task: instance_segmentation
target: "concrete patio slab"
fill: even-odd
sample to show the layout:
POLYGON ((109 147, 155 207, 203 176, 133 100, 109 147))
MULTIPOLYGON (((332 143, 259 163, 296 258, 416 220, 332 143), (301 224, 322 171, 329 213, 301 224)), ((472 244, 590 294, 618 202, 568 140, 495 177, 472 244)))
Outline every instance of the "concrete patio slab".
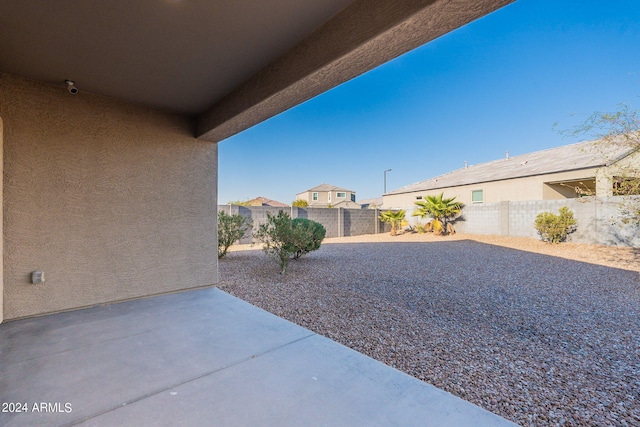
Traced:
POLYGON ((337 343, 248 304, 217 289, 212 288, 156 297, 0 324, 0 426, 64 426, 75 425, 98 426, 198 426, 205 425, 228 426, 389 426, 511 426, 515 424, 337 343))

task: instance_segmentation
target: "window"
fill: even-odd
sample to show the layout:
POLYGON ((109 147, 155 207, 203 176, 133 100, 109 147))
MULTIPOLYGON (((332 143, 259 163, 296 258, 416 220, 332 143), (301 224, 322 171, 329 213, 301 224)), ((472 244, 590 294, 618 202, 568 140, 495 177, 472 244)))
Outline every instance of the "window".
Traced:
POLYGON ((317 192, 313 192, 312 195, 312 200, 314 201, 318 201, 318 194, 317 192))
POLYGON ((483 190, 472 190, 472 203, 483 203, 483 190))
POLYGON ((331 192, 328 192, 328 201, 330 204, 331 200, 331 192))
POLYGON ((346 198, 346 193, 344 192, 337 192, 336 195, 337 198, 346 198))
POLYGON ((352 193, 350 199, 351 197, 351 200, 352 202, 356 202, 356 198, 355 194, 352 193))

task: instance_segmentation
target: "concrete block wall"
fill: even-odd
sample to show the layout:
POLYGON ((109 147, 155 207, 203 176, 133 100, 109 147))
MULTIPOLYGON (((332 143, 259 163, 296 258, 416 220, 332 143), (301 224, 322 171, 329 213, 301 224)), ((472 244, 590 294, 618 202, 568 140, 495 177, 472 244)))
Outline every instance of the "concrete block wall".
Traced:
MULTIPOLYGON (((354 236, 366 234, 376 234, 376 222, 380 223, 377 217, 379 214, 377 210, 369 209, 362 209, 358 210, 354 209, 345 209, 343 214, 344 221, 343 236, 354 236)), ((383 230, 382 226, 378 226, 378 230, 383 230)))
POLYGON ((570 200, 554 200, 519 202, 514 202, 510 203, 509 217, 509 226, 511 231, 511 235, 535 238, 539 237, 534 225, 536 216, 543 212, 550 212, 557 213, 561 207, 566 206, 573 212, 577 222, 577 230, 568 237, 569 241, 584 243, 597 243, 597 228, 598 220, 595 209, 595 204, 585 200, 572 199, 570 200))
POLYGON ((341 215, 345 209, 339 208, 298 208, 298 217, 304 217, 306 212, 306 218, 318 222, 324 226, 326 230, 326 237, 341 237, 342 230, 341 229, 341 215))
POLYGON ((622 245, 640 247, 640 231, 637 225, 622 223, 620 215, 620 205, 623 201, 623 197, 610 197, 606 198, 594 198, 532 201, 505 202, 477 205, 467 205, 463 210, 462 220, 455 222, 456 231, 473 234, 483 234, 506 235, 536 238, 540 238, 534 226, 536 216, 543 212, 552 212, 557 213, 561 207, 566 206, 572 210, 577 221, 577 228, 575 232, 569 235, 568 241, 579 243, 594 243, 612 245, 622 245))
MULTIPOLYGON (((640 226, 633 223, 625 223, 621 220, 620 215, 622 204, 631 202, 627 199, 620 196, 616 197, 611 197, 597 203, 594 203, 595 207, 595 215, 597 219, 593 226, 598 238, 598 243, 610 245, 617 245, 622 244, 640 248, 640 226)), ((633 196, 633 202, 636 207, 640 204, 640 196, 633 196)))
MULTIPOLYGON (((253 223, 253 228, 247 231, 242 239, 238 243, 244 244, 253 243, 253 239, 252 234, 254 229, 257 229, 258 225, 267 222, 267 212, 273 215, 277 215, 279 208, 263 207, 249 207, 234 205, 218 205, 218 212, 223 211, 230 215, 239 215, 251 219, 253 223)), ((290 209, 282 209, 291 214, 290 209)))
POLYGON ((465 233, 486 234, 493 234, 498 235, 502 234, 502 229, 501 225, 505 222, 502 211, 503 203, 491 203, 493 204, 473 205, 469 205, 465 207, 461 218, 457 220, 454 224, 455 229, 459 232, 465 233))
MULTIPOLYGON (((306 218, 320 223, 326 228, 326 238, 351 236, 389 232, 390 228, 388 224, 382 222, 378 219, 379 211, 372 209, 317 208, 309 208, 289 207, 285 208, 269 207, 249 207, 234 205, 218 205, 218 211, 223 211, 229 214, 238 214, 252 219, 254 229, 267 222, 267 214, 276 215, 282 210, 287 213, 293 218, 306 218)), ((252 231, 248 231, 239 243, 243 244, 254 243, 252 231)))
MULTIPOLYGON (((623 200, 621 196, 620 197, 596 198, 509 202, 469 205, 464 206, 462 218, 456 221, 454 225, 458 233, 483 234, 540 238, 534 226, 536 216, 542 212, 557 212, 563 206, 569 207, 577 220, 577 230, 569 236, 568 240, 577 243, 592 243, 640 247, 640 230, 637 225, 623 223, 620 219, 620 205, 623 200)), ((327 231, 326 237, 356 236, 366 234, 387 233, 391 230, 389 224, 381 222, 378 218, 380 211, 371 209, 315 208, 302 208, 246 207, 234 205, 220 205, 217 210, 252 218, 255 229, 258 225, 267 222, 267 213, 275 215, 282 209, 293 218, 307 218, 321 223, 327 231)), ((253 243, 252 234, 250 230, 239 243, 253 243)), ((408 214, 406 218, 416 220, 408 214)))

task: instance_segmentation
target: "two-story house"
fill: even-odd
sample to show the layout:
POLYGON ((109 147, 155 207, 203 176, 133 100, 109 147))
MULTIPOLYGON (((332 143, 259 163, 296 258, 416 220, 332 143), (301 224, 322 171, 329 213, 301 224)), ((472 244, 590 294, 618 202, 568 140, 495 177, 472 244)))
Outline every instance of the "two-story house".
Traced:
POLYGON ((335 186, 328 184, 322 184, 295 195, 297 200, 303 200, 307 201, 309 207, 339 207, 357 209, 362 208, 356 201, 356 194, 354 191, 335 186))

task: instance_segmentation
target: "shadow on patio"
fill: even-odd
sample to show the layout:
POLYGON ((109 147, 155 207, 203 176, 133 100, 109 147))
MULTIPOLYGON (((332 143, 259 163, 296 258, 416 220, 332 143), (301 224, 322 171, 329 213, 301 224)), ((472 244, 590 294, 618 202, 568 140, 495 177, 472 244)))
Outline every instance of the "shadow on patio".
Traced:
POLYGON ((357 425, 504 426, 515 424, 319 335, 266 312, 214 288, 208 288, 0 324, 0 399, 1 403, 0 426, 67 425, 159 425, 273 426, 357 425))

